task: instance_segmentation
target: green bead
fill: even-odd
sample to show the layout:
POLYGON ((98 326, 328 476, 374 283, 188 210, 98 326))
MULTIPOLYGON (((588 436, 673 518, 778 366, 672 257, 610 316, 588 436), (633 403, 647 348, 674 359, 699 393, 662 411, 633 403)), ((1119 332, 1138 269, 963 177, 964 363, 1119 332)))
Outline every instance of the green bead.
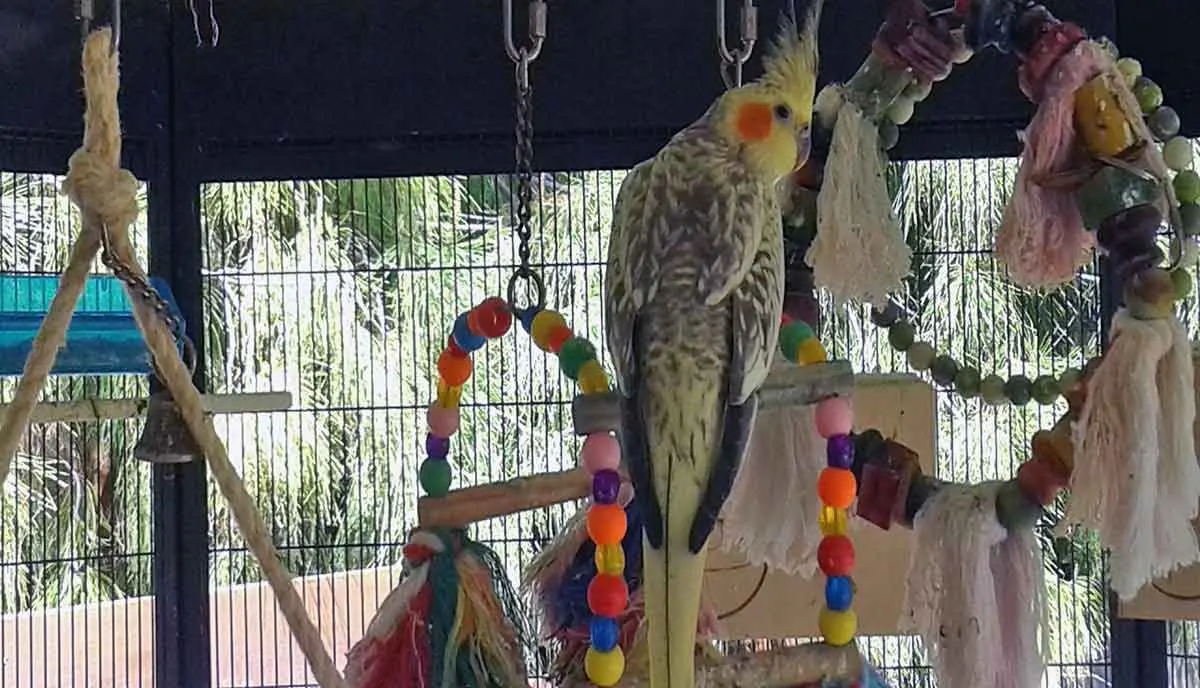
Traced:
POLYGON ((1181 269, 1176 269, 1170 273, 1176 299, 1181 300, 1186 298, 1192 294, 1194 287, 1194 281, 1192 276, 1187 270, 1181 269))
POLYGON ((891 346, 896 350, 900 352, 906 352, 913 345, 915 338, 915 329, 912 324, 905 320, 899 320, 888 328, 888 339, 891 346))
POLYGON ((1033 394, 1032 383, 1029 378, 1023 375, 1013 375, 1005 384, 1004 389, 1004 393, 1011 403, 1018 406, 1022 406, 1028 403, 1032 398, 1033 394))
POLYGON ((1138 77, 1134 82, 1132 90, 1143 112, 1147 114, 1152 113, 1163 104, 1163 91, 1156 83, 1145 77, 1138 77))
POLYGON ((1163 144, 1162 154, 1165 162, 1170 169, 1177 171, 1186 170, 1192 165, 1193 153, 1191 142, 1187 138, 1180 136, 1175 136, 1163 144))
POLYGON ((1181 127, 1181 122, 1179 116, 1175 110, 1167 105, 1159 108, 1147 118, 1147 125, 1156 139, 1160 141, 1165 141, 1178 134, 1181 127))
POLYGON ((954 385, 958 394, 965 398, 972 398, 979 394, 980 390, 981 378, 980 373, 976 368, 968 366, 963 366, 957 373, 954 378, 954 385))
POLYGON ((1032 385, 1032 396, 1040 405, 1049 405, 1054 403, 1059 396, 1058 381, 1053 375, 1043 375, 1036 378, 1032 385))
POLYGON ((1064 395, 1070 392, 1079 382, 1082 376, 1081 371, 1077 368, 1069 368, 1060 375, 1058 382, 1059 393, 1064 395))
POLYGON ((425 494, 432 497, 441 497, 446 495, 449 491, 452 479, 450 463, 446 460, 428 458, 423 461, 419 469, 419 482, 425 494))
POLYGON ((930 369, 936 356, 936 352, 931 345, 925 342, 915 342, 909 348, 907 352, 907 360, 910 366, 915 370, 923 372, 930 369))
POLYGON ((897 124, 889 120, 884 120, 879 124, 878 131, 880 147, 884 150, 891 150, 898 142, 900 135, 899 128, 897 124))
POLYGON ((1085 227, 1092 230, 1098 230, 1102 223, 1110 217, 1118 213, 1140 205, 1154 203, 1161 195, 1161 186, 1157 181, 1149 180, 1126 168, 1113 165, 1104 165, 1088 178, 1075 192, 1075 200, 1085 227))
POLYGON ((564 342, 559 353, 559 361, 562 372, 572 380, 577 380, 580 369, 586 363, 596 358, 596 349, 588 340, 578 337, 571 337, 564 342))
POLYGON ((915 111, 915 103, 912 99, 901 96, 894 101, 887 111, 886 115, 888 119, 898 125, 902 125, 910 121, 915 111))
POLYGON ((1177 198, 1182 203, 1193 204, 1200 201, 1200 174, 1190 169, 1178 172, 1173 180, 1173 184, 1177 198))
POLYGON ((1181 229, 1184 234, 1188 236, 1195 236, 1200 235, 1200 205, 1194 204, 1180 204, 1179 211, 1182 226, 1181 229))
POLYGON ((904 90, 902 93, 903 96, 910 99, 915 102, 920 102, 928 98, 932 91, 932 83, 919 80, 913 80, 904 90))
POLYGON ((945 387, 949 386, 953 383, 959 368, 959 364, 949 355, 943 354, 935 357, 930 369, 931 376, 938 385, 945 387))
POLYGON ((1118 70, 1125 79, 1127 85, 1133 85, 1137 79, 1143 75, 1142 66, 1138 60, 1129 57, 1125 57, 1118 60, 1116 64, 1118 70))
POLYGON ((980 384, 980 392, 986 402, 992 405, 1000 405, 1007 402, 1007 398, 1005 395, 1005 381, 999 375, 991 374, 984 378, 980 384))
POLYGON ((798 320, 792 320, 780 329, 780 347, 783 354, 789 361, 795 362, 799 346, 804 341, 815 336, 812 328, 805 322, 798 320))

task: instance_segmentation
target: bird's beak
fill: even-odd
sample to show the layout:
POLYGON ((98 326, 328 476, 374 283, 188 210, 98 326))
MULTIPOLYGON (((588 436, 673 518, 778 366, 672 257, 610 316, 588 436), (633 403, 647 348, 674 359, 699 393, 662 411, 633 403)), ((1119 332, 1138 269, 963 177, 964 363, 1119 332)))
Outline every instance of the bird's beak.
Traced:
POLYGON ((808 127, 799 132, 796 139, 796 163, 793 171, 801 169, 806 163, 811 153, 811 129, 808 127))

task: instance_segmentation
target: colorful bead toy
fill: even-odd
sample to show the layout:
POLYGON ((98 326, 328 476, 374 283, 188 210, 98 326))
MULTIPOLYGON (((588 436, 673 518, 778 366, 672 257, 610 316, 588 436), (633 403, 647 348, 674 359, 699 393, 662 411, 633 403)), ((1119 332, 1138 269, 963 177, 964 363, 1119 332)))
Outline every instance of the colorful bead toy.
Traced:
MULTIPOLYGON (((593 618, 590 626, 591 644, 585 658, 587 677, 598 687, 614 686, 624 674, 625 659, 618 641, 618 619, 628 606, 629 592, 624 576, 625 560, 621 544, 628 527, 625 510, 621 504, 620 445, 610 432, 588 434, 581 445, 580 462, 592 477, 592 504, 587 515, 587 532, 595 545, 597 574, 588 586, 587 599, 593 618)), ((462 387, 473 373, 471 354, 481 349, 488 340, 502 337, 512 328, 513 312, 505 300, 492 296, 456 318, 448 342, 436 361, 439 378, 437 398, 427 412, 426 458, 419 469, 421 488, 427 496, 440 497, 448 494, 452 481, 449 455, 450 439, 460 426, 459 402, 462 387)), ((582 394, 600 394, 609 391, 609 378, 596 357, 596 348, 591 342, 575 335, 560 313, 536 308, 518 313, 519 320, 539 349, 557 355, 562 373, 578 383, 582 394)))

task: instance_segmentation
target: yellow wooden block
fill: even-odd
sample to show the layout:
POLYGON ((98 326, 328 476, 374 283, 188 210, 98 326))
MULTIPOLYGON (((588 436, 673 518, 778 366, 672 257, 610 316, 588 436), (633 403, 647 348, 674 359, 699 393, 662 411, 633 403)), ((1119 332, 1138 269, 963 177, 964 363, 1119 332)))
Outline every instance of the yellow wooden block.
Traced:
POLYGON ((1074 95, 1074 113, 1076 125, 1086 147, 1095 156, 1116 157, 1134 145, 1137 140, 1129 116, 1122 108, 1114 90, 1116 85, 1111 82, 1111 75, 1102 74, 1083 85, 1074 95))

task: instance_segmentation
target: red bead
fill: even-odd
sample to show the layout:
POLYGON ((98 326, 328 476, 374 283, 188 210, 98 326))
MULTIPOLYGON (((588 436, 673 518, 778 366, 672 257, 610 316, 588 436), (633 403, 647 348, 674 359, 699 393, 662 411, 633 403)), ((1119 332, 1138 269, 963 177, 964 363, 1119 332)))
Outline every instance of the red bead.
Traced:
POLYGON ((560 352, 565 342, 574 336, 573 332, 568 326, 560 326, 548 333, 546 345, 548 351, 556 354, 560 352))
POLYGON ((468 323, 472 331, 478 335, 493 338, 502 337, 511 327, 513 319, 512 313, 505 301, 497 296, 486 299, 470 312, 468 319, 468 323))
POLYGON ((598 574, 592 580, 588 587, 587 594, 589 608, 594 615, 613 618, 619 618, 628 605, 628 589, 623 576, 598 574))
POLYGON ((448 338, 445 350, 455 357, 464 358, 468 357, 468 354, 458 345, 453 336, 448 337, 448 338))
POLYGON ((819 545, 817 556, 819 567, 826 576, 847 576, 851 574, 855 563, 855 553, 853 544, 849 538, 843 535, 834 535, 823 538, 819 545))

